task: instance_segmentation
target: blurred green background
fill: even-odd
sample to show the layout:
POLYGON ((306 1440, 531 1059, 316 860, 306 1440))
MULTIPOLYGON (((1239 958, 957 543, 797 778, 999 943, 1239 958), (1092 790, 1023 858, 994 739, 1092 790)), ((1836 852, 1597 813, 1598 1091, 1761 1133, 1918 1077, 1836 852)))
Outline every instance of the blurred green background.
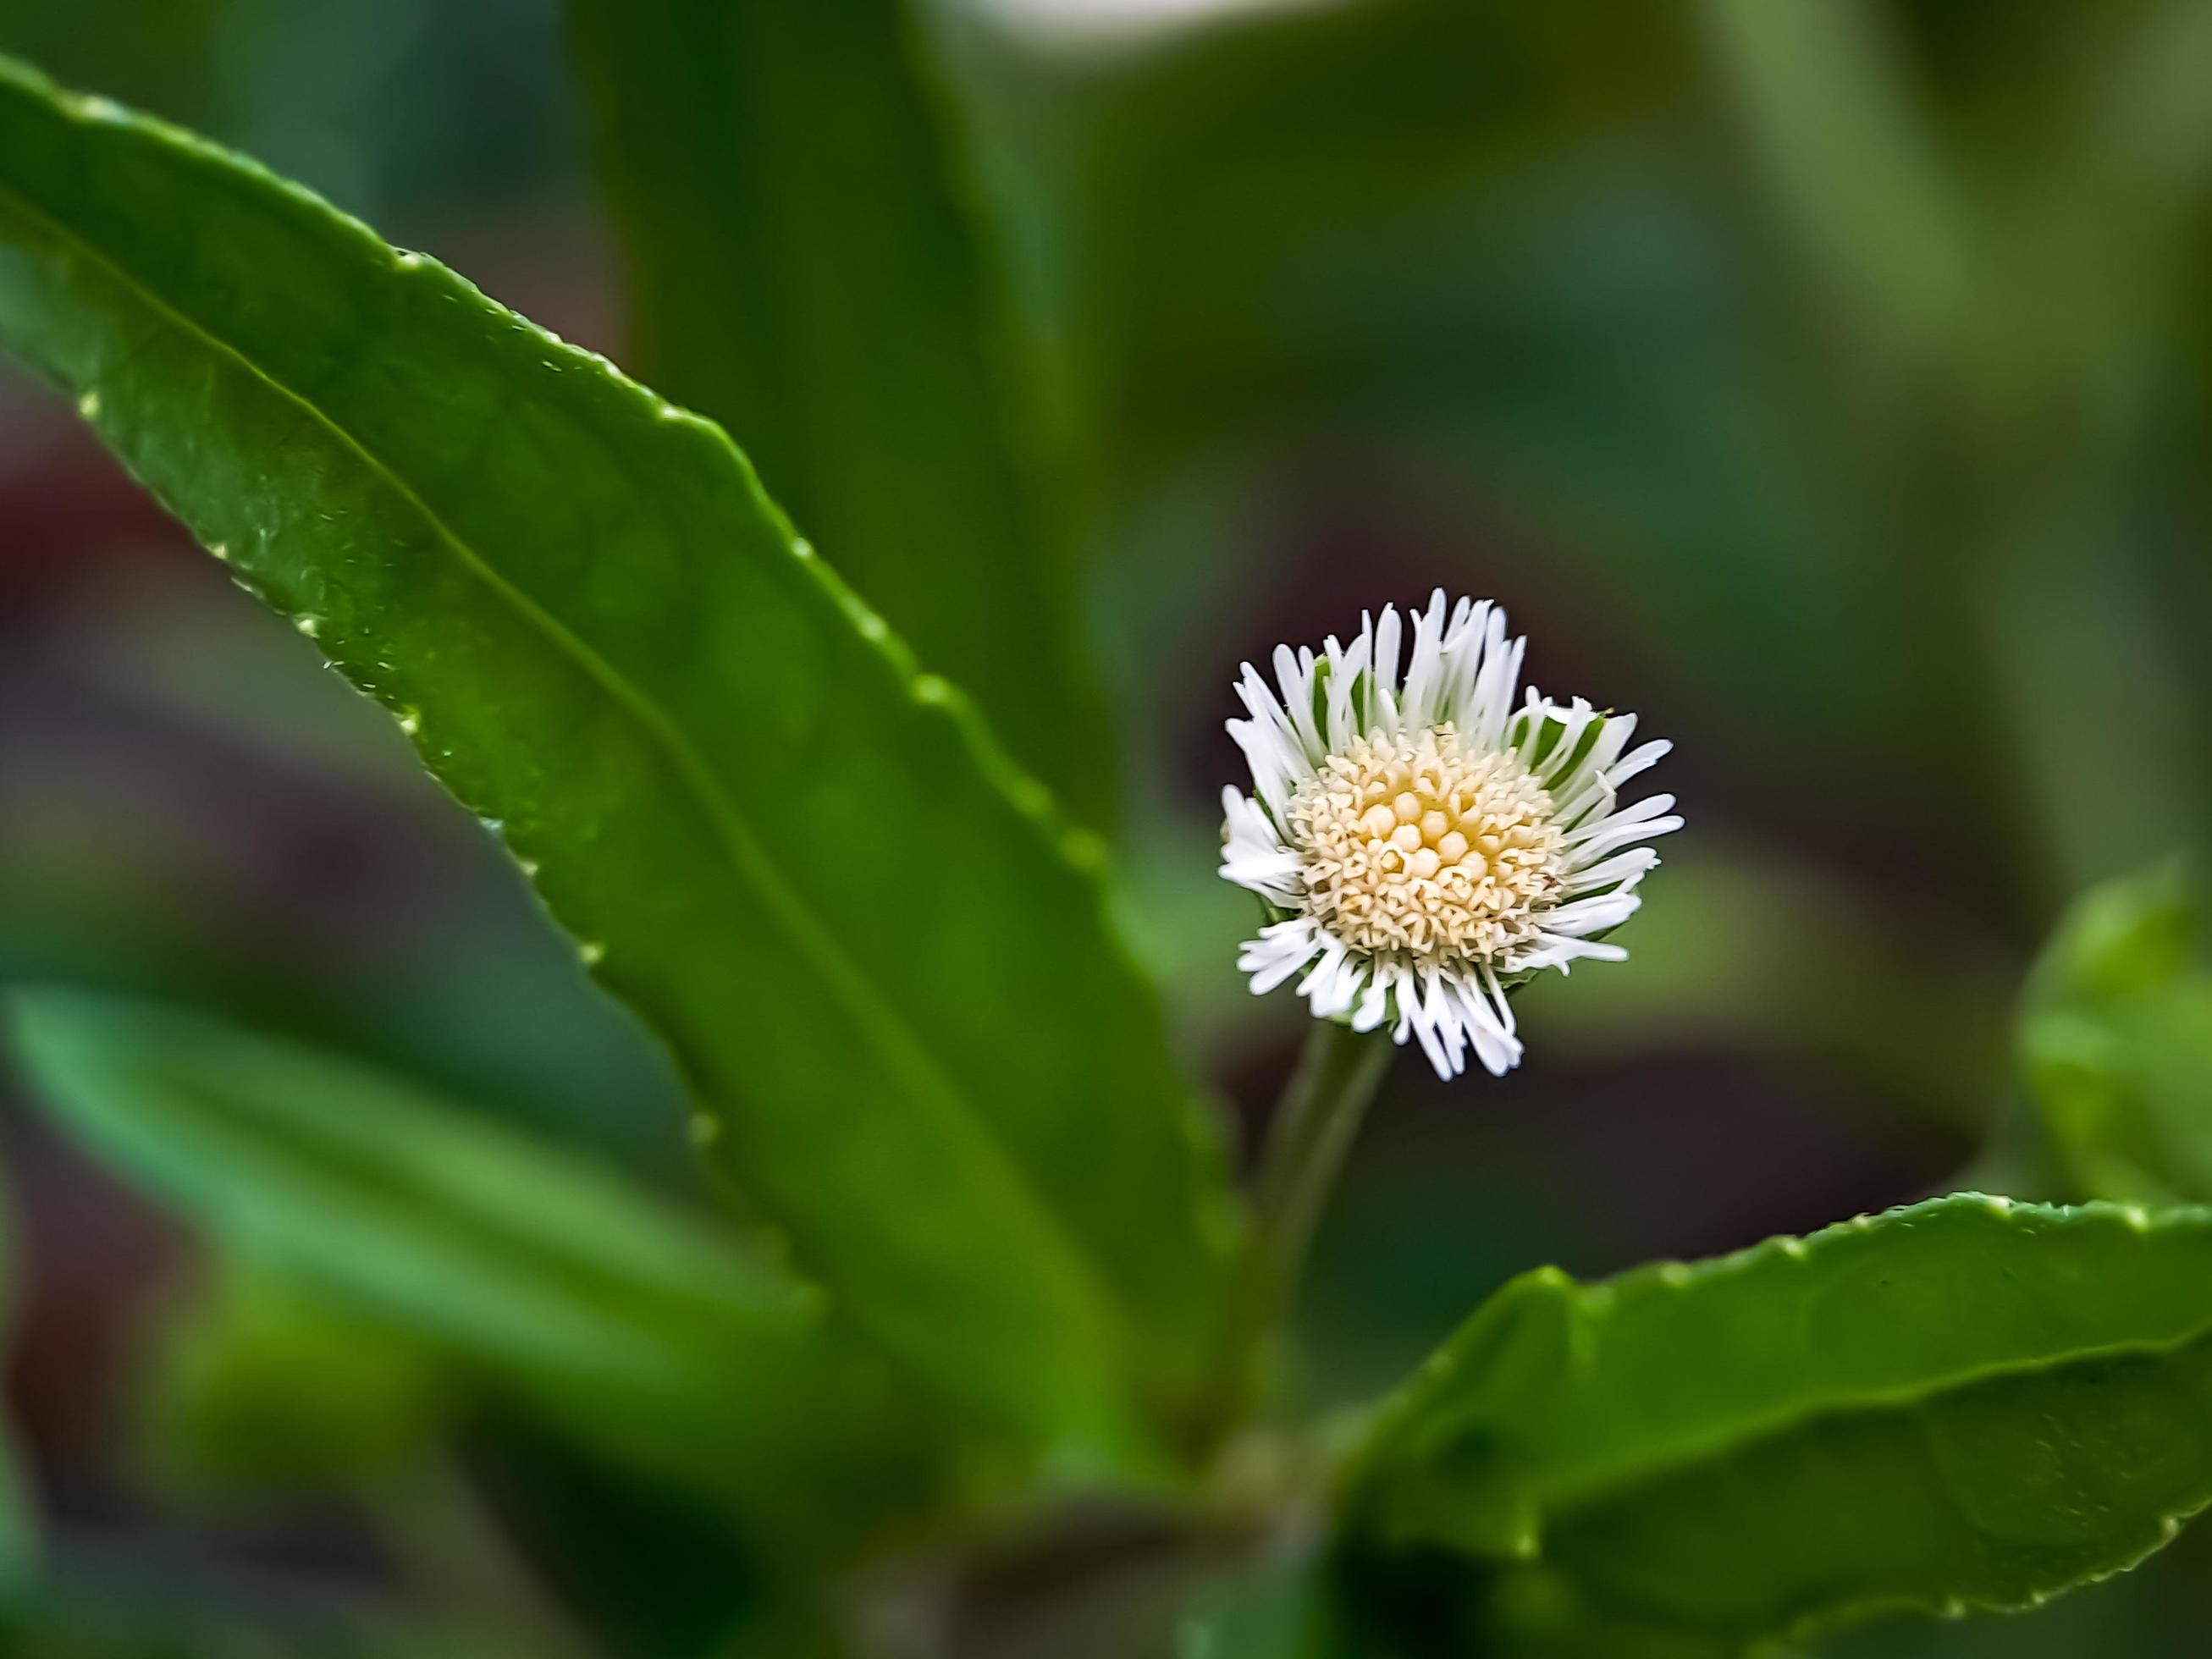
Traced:
MULTIPOLYGON (((914 18, 1003 299, 1006 347, 1039 371, 1016 441, 1058 484, 1051 529, 1080 639, 1037 635, 1033 660, 927 661, 978 690, 1079 813, 1112 830, 1124 917, 1193 1060, 1248 1120, 1279 1087, 1302 1029, 1299 1004, 1248 998, 1231 963, 1250 903, 1213 874, 1235 665, 1442 586, 1506 604, 1543 690, 1639 711, 1690 818, 1625 939, 1632 960, 1530 990, 1523 1069, 1448 1088, 1402 1063, 1355 1158, 1303 1312, 1302 1398, 1327 1406, 1388 1385, 1509 1273, 1547 1260, 1582 1273, 1735 1246, 1978 1179, 2024 1195, 2071 1195, 2025 1114, 2012 1030, 2027 967, 2076 893, 2203 842, 2211 817, 2212 11, 2198 0, 1918 0, 1911 4, 933 0, 914 18), (1105 684, 1051 729, 1023 731, 1022 677, 1079 683, 1086 657, 1105 684)), ((421 776, 399 736, 161 520, 59 404, 0 375, 0 980, 142 989, 380 1060, 702 1204, 675 1089, 639 1033, 589 986, 493 842, 421 776)), ((868 447, 868 414, 960 377, 844 323, 884 206, 838 192, 840 143, 880 112, 840 59, 839 6, 788 10, 777 50, 818 72, 749 80, 748 38, 702 63, 682 42, 712 0, 641 7, 484 0, 0 0, 0 49, 252 153, 528 313, 727 420, 827 557, 905 526, 820 456, 868 447), (722 260, 783 297, 791 367, 718 319, 757 297, 715 285, 722 260), (799 410, 782 393, 828 364, 844 402, 799 410), (778 194, 794 145, 821 194, 778 194)), ((495 1409, 454 1413, 392 1346, 268 1308, 15 1098, 3 1122, 16 1246, 9 1398, 85 1652, 431 1652, 389 1609, 477 1607, 520 1572, 477 1509, 489 1502, 588 1601, 593 1559, 658 1558, 666 1583, 637 1650, 676 1653, 729 1584, 495 1409), (292 1459, 253 1395, 304 1384, 315 1401, 292 1459), (417 1449, 428 1419, 474 1472, 466 1492, 417 1449)), ((2142 1571, 2018 1621, 1884 1626, 1824 1648, 1835 1655, 2201 1654, 2212 1631, 2206 1544, 2186 1541, 2142 1571)))

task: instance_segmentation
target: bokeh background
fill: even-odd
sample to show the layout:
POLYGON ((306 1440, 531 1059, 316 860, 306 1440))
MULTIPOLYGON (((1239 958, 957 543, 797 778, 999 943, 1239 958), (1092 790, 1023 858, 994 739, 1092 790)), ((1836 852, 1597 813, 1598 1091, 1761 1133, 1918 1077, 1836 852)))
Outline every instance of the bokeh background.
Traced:
MULTIPOLYGON (((1247 997, 1231 963, 1249 901, 1212 874, 1235 665, 1442 586, 1505 603, 1542 688, 1640 712, 1688 817, 1625 941, 1633 957, 1529 991, 1523 1069, 1447 1088, 1402 1062, 1355 1157, 1303 1312, 1302 1398, 1325 1406, 1387 1386, 1505 1276, 1543 1261, 1583 1273, 1733 1247, 1967 1182, 2056 1190, 2021 1107, 2011 1030, 2024 972, 2073 895, 2203 839, 2212 809, 2212 10, 2196 0, 1935 0, 1621 6, 1540 0, 936 0, 924 8, 948 106, 1048 393, 1036 416, 1066 459, 1083 629, 1111 711, 1091 771, 1115 806, 1122 911, 1192 1055, 1248 1133, 1295 1053, 1298 1006, 1247 997)), ((698 1195, 675 1091, 643 1039, 589 987, 491 840, 423 778, 396 732, 162 520, 58 400, 0 369, 0 981, 132 988, 374 1058, 679 1194, 698 1195)), ((252 1388, 377 1397, 375 1363, 343 1336, 224 1347, 222 1279, 187 1234, 127 1192, 0 1079, 17 1263, 7 1393, 84 1652, 336 1652, 395 1597, 480 1595, 510 1565, 450 1492, 396 1478, 381 1508, 223 1460, 252 1388)), ((547 0, 0 0, 0 49, 247 150, 568 336, 683 385, 685 340, 646 339, 591 84, 618 8, 579 25, 547 0)), ((2188 1540, 2141 1572, 2014 1622, 1887 1626, 1826 1646, 1835 1656, 2201 1655, 2212 1636, 2211 1553, 2188 1540)), ((490 1421, 461 1424, 495 1507, 566 1493, 569 1558, 645 1548, 628 1519, 490 1421)), ((738 230, 702 198, 675 231, 708 246, 738 230)))

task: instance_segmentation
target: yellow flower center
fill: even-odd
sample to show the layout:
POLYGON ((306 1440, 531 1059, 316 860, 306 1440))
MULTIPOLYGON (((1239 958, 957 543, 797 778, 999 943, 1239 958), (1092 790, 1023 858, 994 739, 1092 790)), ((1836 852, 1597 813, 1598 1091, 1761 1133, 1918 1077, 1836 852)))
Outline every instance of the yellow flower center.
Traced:
POLYGON ((1556 900, 1564 873, 1559 831, 1550 821, 1553 802, 1516 752, 1465 752, 1452 726, 1443 724, 1409 741, 1375 744, 1364 738, 1327 760, 1318 775, 1299 789, 1287 807, 1292 839, 1302 858, 1309 913, 1346 945, 1370 953, 1406 952, 1423 964, 1455 965, 1488 963, 1535 935, 1539 914, 1556 900))

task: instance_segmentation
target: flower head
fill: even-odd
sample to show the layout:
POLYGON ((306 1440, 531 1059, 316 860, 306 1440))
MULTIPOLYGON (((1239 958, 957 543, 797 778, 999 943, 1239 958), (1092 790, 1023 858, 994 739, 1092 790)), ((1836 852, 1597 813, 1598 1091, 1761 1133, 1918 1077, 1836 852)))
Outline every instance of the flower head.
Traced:
POLYGON ((1638 908, 1638 884, 1659 859, 1643 842, 1681 826, 1668 794, 1619 805, 1620 786, 1668 752, 1662 740, 1628 749, 1636 717, 1598 712, 1580 697, 1562 708, 1529 690, 1521 708, 1512 706, 1525 641, 1507 640, 1504 614, 1488 601, 1448 606, 1440 589, 1406 627, 1394 606, 1367 618, 1352 644, 1274 653, 1273 686, 1248 662, 1237 688, 1249 718, 1227 722, 1253 770, 1253 795, 1226 788, 1223 876, 1260 894, 1276 919, 1244 945, 1237 964, 1261 994, 1295 975, 1315 1014, 1370 1030, 1389 1021, 1397 1042, 1416 1037, 1440 1075, 1458 1075, 1470 1051, 1493 1074, 1503 1074, 1522 1056, 1506 992, 1541 969, 1626 953, 1600 939, 1638 908))

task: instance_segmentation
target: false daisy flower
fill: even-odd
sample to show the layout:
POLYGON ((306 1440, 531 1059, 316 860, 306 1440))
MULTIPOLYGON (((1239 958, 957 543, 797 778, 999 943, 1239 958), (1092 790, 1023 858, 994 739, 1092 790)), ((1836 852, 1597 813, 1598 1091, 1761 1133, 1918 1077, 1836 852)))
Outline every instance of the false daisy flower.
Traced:
POLYGON ((1636 718, 1599 712, 1579 697, 1564 708, 1529 691, 1518 710, 1512 706, 1525 641, 1507 641, 1505 616, 1492 603, 1462 600, 1448 611, 1441 589, 1406 629, 1395 606, 1367 618, 1348 647, 1332 636, 1321 652, 1277 647, 1273 686, 1248 662, 1237 689, 1249 717, 1227 724, 1253 770, 1253 796, 1226 788, 1223 876, 1259 894, 1275 919, 1243 946, 1237 964, 1260 994, 1295 976, 1315 1015, 1370 1031, 1389 1021, 1397 1043, 1415 1037, 1441 1076, 1460 1074, 1469 1052, 1493 1075, 1511 1068, 1522 1054, 1505 994, 1541 969, 1626 954, 1600 939, 1638 908, 1638 884, 1659 859, 1643 842, 1681 826, 1670 794, 1619 805, 1620 787, 1669 750, 1663 740, 1628 748, 1636 718))

